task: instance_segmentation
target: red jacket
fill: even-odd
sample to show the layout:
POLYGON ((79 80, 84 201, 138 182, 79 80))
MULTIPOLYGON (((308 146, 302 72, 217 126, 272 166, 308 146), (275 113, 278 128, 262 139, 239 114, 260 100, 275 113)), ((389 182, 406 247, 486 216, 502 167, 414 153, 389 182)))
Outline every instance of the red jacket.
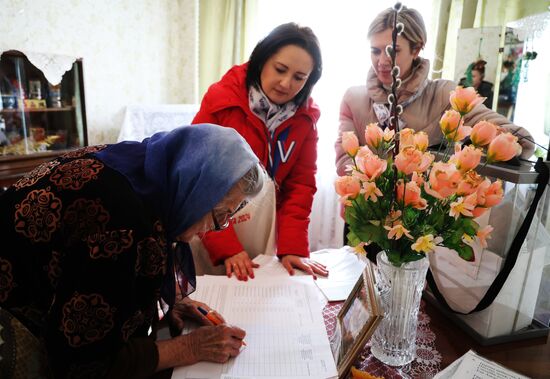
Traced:
MULTIPOLYGON (((261 162, 276 182, 277 194, 277 256, 291 254, 309 257, 308 232, 309 219, 314 193, 316 192, 315 179, 318 137, 316 123, 320 116, 320 110, 310 97, 306 105, 300 107, 294 115, 279 126, 272 139, 263 122, 250 111, 248 103, 248 90, 245 83, 247 64, 232 67, 220 81, 210 86, 202 101, 200 109, 192 123, 212 123, 234 128, 245 138, 261 162), (274 176, 270 171, 268 142, 271 146, 274 176)), ((215 264, 244 250, 232 226, 223 231, 209 233, 201 240, 210 254, 211 259, 215 264)))

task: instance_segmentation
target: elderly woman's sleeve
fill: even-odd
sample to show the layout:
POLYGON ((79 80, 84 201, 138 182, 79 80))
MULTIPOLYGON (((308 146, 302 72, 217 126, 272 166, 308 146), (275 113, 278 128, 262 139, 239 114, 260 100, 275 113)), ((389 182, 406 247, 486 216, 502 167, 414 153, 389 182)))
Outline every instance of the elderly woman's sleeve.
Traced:
MULTIPOLYGON (((148 337, 148 330, 156 318, 158 293, 165 272, 166 256, 164 233, 159 222, 154 223, 149 211, 129 186, 123 176, 114 174, 102 185, 92 186, 79 194, 81 199, 71 204, 82 204, 85 210, 94 217, 82 218, 89 222, 82 226, 77 239, 70 238, 74 234, 68 223, 63 241, 72 241, 72 248, 62 251, 59 278, 44 330, 44 337, 53 371, 58 377, 88 374, 92 377, 103 377, 113 369, 117 377, 144 377, 154 373, 158 364, 158 353, 153 340, 148 337), (111 184, 109 196, 101 195, 107 183, 111 184)), ((69 202, 64 219, 70 220, 71 206, 69 202)))
POLYGON ((156 343, 152 338, 134 338, 129 340, 116 356, 112 365, 106 377, 110 379, 125 378, 145 378, 152 375, 155 372, 158 365, 159 355, 156 343))

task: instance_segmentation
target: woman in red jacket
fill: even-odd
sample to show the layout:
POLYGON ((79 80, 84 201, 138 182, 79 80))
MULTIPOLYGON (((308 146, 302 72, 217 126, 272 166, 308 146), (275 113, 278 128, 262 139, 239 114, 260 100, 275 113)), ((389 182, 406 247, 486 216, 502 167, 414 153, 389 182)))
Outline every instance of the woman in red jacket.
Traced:
MULTIPOLYGON (((276 227, 274 231, 277 254, 286 270, 292 275, 295 267, 313 275, 327 275, 327 269, 322 265, 309 259, 308 227, 315 186, 317 132, 316 123, 320 115, 319 109, 310 96, 313 87, 322 74, 322 60, 318 40, 310 28, 288 23, 277 27, 266 37, 257 44, 247 63, 232 67, 220 81, 210 86, 202 101, 200 109, 192 124, 212 123, 234 128, 244 137, 260 160, 274 182, 276 195, 275 220, 276 227)), ((223 231, 204 235, 202 243, 209 253, 212 264, 225 264, 225 272, 229 277, 233 273, 242 281, 254 277, 253 268, 258 266, 250 260, 257 254, 265 253, 268 249, 252 252, 247 250, 245 240, 257 238, 261 231, 237 233, 233 223, 223 231)), ((255 223, 254 216, 235 217, 236 222, 255 223)), ((265 210, 269 213, 269 207, 263 204, 256 204, 256 211, 265 210)))

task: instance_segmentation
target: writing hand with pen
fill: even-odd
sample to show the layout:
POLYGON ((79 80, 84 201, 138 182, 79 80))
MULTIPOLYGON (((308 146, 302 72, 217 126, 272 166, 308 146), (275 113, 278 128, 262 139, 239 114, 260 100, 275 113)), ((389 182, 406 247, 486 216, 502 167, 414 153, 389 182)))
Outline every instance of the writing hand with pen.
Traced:
POLYGON ((189 333, 176 338, 182 338, 182 343, 184 348, 186 364, 191 364, 200 361, 210 361, 219 363, 223 363, 239 354, 241 347, 244 343, 245 331, 235 326, 227 325, 222 315, 212 309, 204 303, 192 300, 193 299, 185 298, 177 303, 169 314, 170 329, 172 335, 180 334, 184 325, 184 319, 191 319, 203 325, 189 333))

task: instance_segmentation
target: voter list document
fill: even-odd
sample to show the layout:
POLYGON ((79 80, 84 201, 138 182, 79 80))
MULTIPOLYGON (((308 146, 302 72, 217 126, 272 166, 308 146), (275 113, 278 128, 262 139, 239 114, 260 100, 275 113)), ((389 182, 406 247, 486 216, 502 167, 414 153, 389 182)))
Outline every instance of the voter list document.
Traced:
POLYGON ((270 277, 261 275, 247 282, 242 282, 222 276, 205 276, 197 277, 197 290, 190 296, 194 299, 202 301, 221 313, 229 324, 236 325, 246 331, 245 341, 248 346, 243 346, 241 353, 224 364, 201 362, 191 366, 176 368, 173 373, 172 379, 210 379, 214 378, 227 379, 265 379, 286 378, 290 379, 323 378, 337 378, 337 372, 327 336, 317 289, 310 276, 290 277, 285 271, 283 275, 274 275, 270 277))

